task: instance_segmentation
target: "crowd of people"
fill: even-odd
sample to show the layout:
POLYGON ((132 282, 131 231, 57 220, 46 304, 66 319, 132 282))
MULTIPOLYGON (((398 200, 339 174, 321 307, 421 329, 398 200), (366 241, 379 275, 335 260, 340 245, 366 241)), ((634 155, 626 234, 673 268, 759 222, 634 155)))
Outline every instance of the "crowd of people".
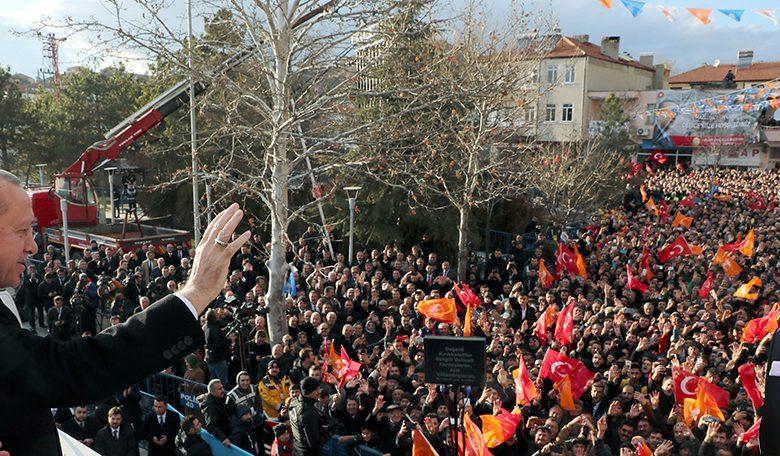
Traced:
MULTIPOLYGON (((757 438, 746 434, 758 418, 737 370, 748 361, 754 365, 761 388, 772 334, 744 343, 742 333, 749 320, 768 314, 778 297, 780 173, 772 171, 707 170, 658 170, 627 191, 621 207, 604 209, 586 226, 565 234, 533 221, 517 237, 509 252, 493 251, 484 265, 471 264, 465 282, 482 301, 471 314, 471 335, 486 338, 486 384, 458 390, 425 382, 424 337, 430 335, 463 336, 466 315, 461 310, 458 324, 436 321, 420 313, 419 302, 454 295, 455 269, 427 233, 417 245, 359 249, 351 265, 340 252, 334 257, 313 227, 287 249, 295 285, 285 300, 288 333, 279 344, 271 345, 266 321, 267 247, 256 234, 234 258, 224 291, 202 318, 207 345, 171 367, 170 373, 186 379, 181 391, 192 392, 193 384, 207 384, 195 408, 183 410, 183 419, 165 410, 170 398, 157 395, 152 413, 143 418, 137 385, 100 404, 91 416, 85 406, 58 412, 61 429, 105 455, 134 454, 143 439, 150 454, 211 454, 199 433, 203 427, 225 445, 236 445, 253 454, 315 455, 334 437, 349 451, 369 448, 382 454, 411 455, 418 431, 439 455, 455 455, 465 444, 454 430, 465 414, 479 427, 483 416, 515 411, 520 423, 489 450, 495 455, 563 456, 570 455, 671 456, 757 454, 757 438), (697 376, 729 393, 720 420, 709 414, 691 420, 676 396, 675 370, 697 376), (549 350, 576 360, 594 376, 570 404, 542 371, 549 350), (740 272, 712 263, 720 245, 737 242, 753 230, 755 252, 730 256, 740 272), (571 342, 565 345, 551 335, 557 323, 549 317, 573 305, 571 342), (576 249, 584 258, 584 272, 556 271, 561 245, 576 249), (660 262, 657 253, 680 237, 703 251, 660 262), (343 352, 361 367, 344 382, 335 374, 330 354, 343 352), (524 365, 538 393, 519 404, 514 370, 524 365), (738 288, 756 276, 761 282, 751 299, 733 297, 738 288), (642 292, 629 285, 629 270, 648 288, 642 292), (539 279, 541 263, 557 276, 551 282, 539 279), (689 227, 672 223, 677 212, 693 219, 689 227), (709 278, 709 293, 698 293, 709 278)), ((170 244, 161 252, 151 245, 128 253, 93 244, 82 260, 65 262, 57 249, 49 245, 39 263, 28 267, 18 298, 31 325, 47 326, 51 336, 62 340, 96 333, 97 310, 104 309, 117 325, 185 283, 194 251, 170 244)))

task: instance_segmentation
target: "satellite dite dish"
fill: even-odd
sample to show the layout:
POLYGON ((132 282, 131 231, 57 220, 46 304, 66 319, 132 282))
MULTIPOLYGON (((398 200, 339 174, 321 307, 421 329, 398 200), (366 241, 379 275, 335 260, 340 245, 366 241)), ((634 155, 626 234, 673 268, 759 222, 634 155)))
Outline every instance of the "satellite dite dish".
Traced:
POLYGON ((715 59, 713 63, 713 67, 718 67, 720 64, 721 63, 719 59, 715 59))

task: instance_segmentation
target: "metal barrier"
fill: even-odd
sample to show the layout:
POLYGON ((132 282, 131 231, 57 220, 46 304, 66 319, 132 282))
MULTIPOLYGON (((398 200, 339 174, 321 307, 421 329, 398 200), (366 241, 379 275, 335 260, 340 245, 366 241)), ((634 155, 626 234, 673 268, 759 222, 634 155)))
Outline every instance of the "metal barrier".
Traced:
POLYGON ((169 398, 169 402, 175 409, 180 410, 187 414, 199 411, 199 407, 196 397, 207 392, 207 385, 170 374, 164 373, 158 373, 146 379, 145 391, 152 395, 164 394, 169 398))

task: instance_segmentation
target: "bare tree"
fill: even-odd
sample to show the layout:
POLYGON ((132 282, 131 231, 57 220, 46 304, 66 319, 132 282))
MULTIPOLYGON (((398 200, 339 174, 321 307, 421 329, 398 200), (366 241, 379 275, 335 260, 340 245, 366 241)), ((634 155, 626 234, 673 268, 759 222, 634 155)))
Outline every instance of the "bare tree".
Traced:
MULTIPOLYGON (((496 21, 487 14, 490 6, 472 2, 458 18, 448 22, 445 29, 428 38, 426 45, 414 47, 416 54, 407 56, 412 65, 393 60, 385 62, 385 67, 401 68, 401 72, 383 71, 378 86, 362 95, 370 100, 361 115, 383 115, 396 109, 407 111, 375 126, 360 148, 370 162, 369 172, 380 181, 407 192, 411 203, 432 210, 456 210, 459 216, 458 233, 458 276, 465 280, 468 264, 470 222, 474 209, 494 200, 518 195, 522 188, 522 169, 519 164, 534 141, 524 134, 529 125, 526 121, 530 110, 538 104, 540 89, 533 81, 541 61, 554 42, 554 37, 538 30, 545 30, 537 15, 522 10, 514 4, 509 17, 496 21), (386 93, 392 86, 395 98, 386 93)), ((391 34, 386 47, 393 49, 391 34)))
MULTIPOLYGON (((249 206, 260 200, 262 208, 253 216, 270 224, 269 281, 265 302, 269 309, 268 324, 271 340, 277 344, 287 332, 283 291, 290 268, 285 257, 292 243, 288 234, 291 222, 305 215, 317 200, 298 198, 301 204, 291 204, 291 182, 298 182, 310 172, 317 177, 333 174, 337 168, 351 165, 343 161, 343 144, 350 144, 352 137, 371 126, 370 122, 347 125, 345 114, 350 108, 349 90, 365 68, 357 69, 353 63, 351 38, 370 27, 394 8, 394 1, 334 0, 330 2, 311 0, 200 1, 201 15, 207 16, 217 11, 228 11, 236 33, 225 34, 225 40, 216 35, 197 49, 196 77, 216 89, 199 98, 199 109, 220 113, 223 121, 209 130, 198 132, 204 138, 198 147, 215 149, 210 174, 222 200, 245 199, 249 206), (239 70, 225 74, 212 72, 216 60, 243 51, 244 62, 239 70), (307 162, 313 162, 313 170, 307 170, 307 162)), ((143 13, 144 21, 127 22, 126 6, 118 0, 105 0, 107 9, 114 12, 113 19, 70 20, 66 25, 74 30, 91 32, 99 37, 96 46, 140 50, 186 73, 186 34, 172 27, 165 1, 135 0, 130 4, 143 13)), ((321 193, 320 199, 329 197, 332 190, 321 193)))
POLYGON ((584 221, 599 208, 618 200, 624 185, 628 161, 626 154, 605 148, 597 141, 545 145, 532 153, 527 154, 522 163, 532 201, 536 206, 543 207, 554 222, 563 226, 584 221))

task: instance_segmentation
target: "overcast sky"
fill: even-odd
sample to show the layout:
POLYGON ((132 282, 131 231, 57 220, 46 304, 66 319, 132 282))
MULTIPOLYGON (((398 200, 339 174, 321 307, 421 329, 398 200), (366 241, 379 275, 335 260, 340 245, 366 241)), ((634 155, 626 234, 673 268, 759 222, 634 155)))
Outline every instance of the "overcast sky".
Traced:
MULTIPOLYGON (((555 15, 564 33, 568 35, 589 34, 592 42, 599 44, 601 36, 612 35, 621 36, 621 50, 628 52, 637 58, 642 53, 653 53, 672 63, 675 73, 718 60, 724 63, 735 62, 738 50, 755 50, 755 60, 780 60, 780 29, 767 19, 755 14, 752 10, 777 7, 780 3, 776 0, 659 0, 660 4, 677 7, 677 20, 670 24, 657 9, 648 4, 640 16, 634 19, 627 9, 617 0, 612 9, 606 9, 596 0, 532 0, 555 15), (685 11, 685 7, 746 9, 741 24, 716 11, 712 12, 712 23, 706 26, 699 23, 685 11)), ((34 37, 14 35, 13 31, 22 31, 34 26, 45 15, 56 18, 67 16, 82 18, 94 14, 102 15, 105 9, 101 0, 0 0, 0 65, 34 77, 43 63, 41 42, 34 37)), ((73 36, 61 45, 61 68, 77 65, 97 66, 96 56, 85 50, 89 47, 87 36, 73 36)), ((186 0, 167 0, 175 6, 171 14, 176 26, 182 26, 186 0)), ((507 7, 509 0, 483 0, 493 5, 498 18, 507 7)), ((144 72, 145 63, 137 60, 128 60, 125 66, 137 72, 144 72)), ((101 65, 110 65, 113 61, 104 61, 101 65)))

